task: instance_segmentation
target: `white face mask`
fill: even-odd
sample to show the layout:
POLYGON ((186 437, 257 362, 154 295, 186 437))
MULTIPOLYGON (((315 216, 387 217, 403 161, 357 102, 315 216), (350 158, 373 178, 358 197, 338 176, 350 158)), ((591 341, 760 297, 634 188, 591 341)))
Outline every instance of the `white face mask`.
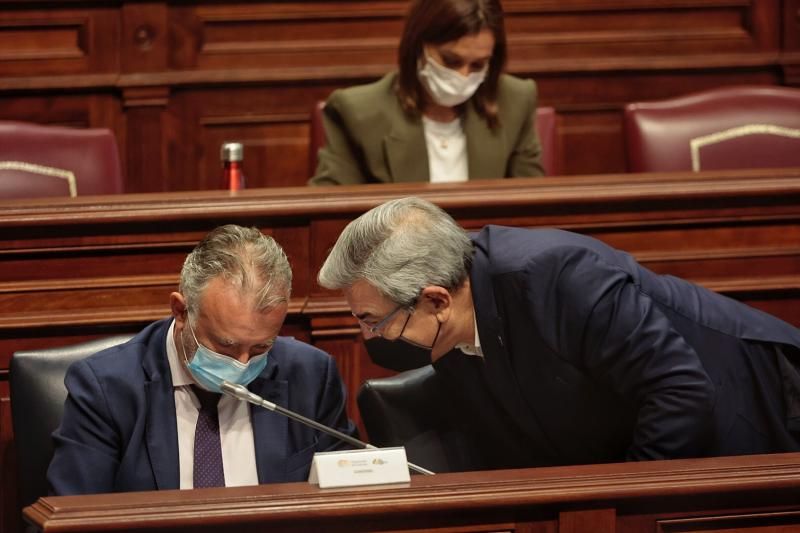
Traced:
POLYGON ((432 59, 429 55, 425 54, 425 64, 418 72, 418 77, 434 101, 441 106, 451 107, 459 105, 471 98, 485 78, 488 70, 488 65, 480 71, 471 73, 465 76, 456 71, 443 66, 432 59))

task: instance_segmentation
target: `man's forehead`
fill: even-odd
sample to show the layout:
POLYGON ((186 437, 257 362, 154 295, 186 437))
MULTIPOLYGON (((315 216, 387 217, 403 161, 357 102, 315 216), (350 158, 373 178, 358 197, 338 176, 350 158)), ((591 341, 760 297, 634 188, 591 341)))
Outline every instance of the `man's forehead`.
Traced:
POLYGON ((253 295, 245 294, 234 285, 228 284, 226 280, 217 278, 209 283, 203 292, 196 307, 197 317, 205 332, 226 343, 262 342, 272 338, 279 332, 288 311, 288 302, 282 302, 265 309, 257 309, 253 295))
POLYGON ((345 292, 348 297, 360 300, 381 300, 383 297, 375 287, 365 280, 358 280, 345 290, 345 292))
POLYGON ((255 308, 256 306, 255 296, 252 292, 243 291, 239 285, 223 278, 218 277, 211 280, 200 293, 196 307, 201 310, 210 315, 220 312, 226 314, 235 310, 255 308))
POLYGON ((358 314, 379 312, 388 306, 392 305, 391 301, 380 293, 377 289, 367 282, 363 280, 359 280, 345 290, 345 295, 354 313, 358 314))
POLYGON ((262 312, 253 311, 243 312, 239 315, 220 315, 215 313, 207 314, 199 313, 197 322, 204 334, 209 336, 219 343, 232 345, 255 344, 271 343, 279 333, 285 317, 285 309, 281 309, 284 305, 262 312))

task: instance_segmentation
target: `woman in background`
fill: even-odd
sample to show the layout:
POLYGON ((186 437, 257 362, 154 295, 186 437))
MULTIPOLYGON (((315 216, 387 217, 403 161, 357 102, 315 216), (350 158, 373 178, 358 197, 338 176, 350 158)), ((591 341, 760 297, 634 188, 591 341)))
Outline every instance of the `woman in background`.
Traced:
POLYGON ((335 91, 327 101, 324 111, 326 146, 320 149, 318 166, 310 185, 407 182, 456 182, 474 179, 538 176, 544 174, 539 160, 540 148, 535 129, 536 87, 533 81, 519 79, 502 73, 506 60, 506 43, 502 9, 499 0, 413 0, 407 16, 398 54, 399 69, 374 83, 335 91))

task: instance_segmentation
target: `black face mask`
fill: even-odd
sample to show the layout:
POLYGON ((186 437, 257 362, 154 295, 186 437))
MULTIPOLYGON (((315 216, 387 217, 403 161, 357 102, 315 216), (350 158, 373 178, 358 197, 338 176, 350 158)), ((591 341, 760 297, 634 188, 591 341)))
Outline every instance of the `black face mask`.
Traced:
POLYGON ((388 340, 379 336, 365 340, 365 346, 371 359, 376 365, 392 370, 402 372, 423 367, 432 363, 432 349, 438 337, 442 323, 438 323, 437 333, 430 347, 423 346, 412 341, 401 336, 394 340, 388 340))

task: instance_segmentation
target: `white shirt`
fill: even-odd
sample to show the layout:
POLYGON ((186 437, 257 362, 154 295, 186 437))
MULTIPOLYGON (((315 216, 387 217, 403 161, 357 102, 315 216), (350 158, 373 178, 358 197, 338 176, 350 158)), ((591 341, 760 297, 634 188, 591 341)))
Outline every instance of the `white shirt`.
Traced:
POLYGON ((468 167, 466 143, 466 139, 459 117, 450 122, 438 122, 423 116, 422 120, 428 156, 430 181, 434 183, 455 182, 463 182, 468 180, 468 167))
POLYGON ((473 313, 474 337, 474 344, 464 343, 459 343, 454 347, 459 350, 468 355, 477 356, 483 358, 483 353, 481 347, 477 324, 475 315, 473 313))
MULTIPOLYGON (((226 487, 236 486, 255 485, 259 484, 256 463, 254 437, 248 404, 224 394, 218 405, 218 411, 223 464, 226 487)), ((194 382, 183 363, 183 354, 179 354, 173 335, 174 319, 167 332, 166 349, 173 384, 177 423, 180 479, 180 489, 193 489, 193 467, 195 430, 200 406, 199 402, 190 387, 194 382)))

